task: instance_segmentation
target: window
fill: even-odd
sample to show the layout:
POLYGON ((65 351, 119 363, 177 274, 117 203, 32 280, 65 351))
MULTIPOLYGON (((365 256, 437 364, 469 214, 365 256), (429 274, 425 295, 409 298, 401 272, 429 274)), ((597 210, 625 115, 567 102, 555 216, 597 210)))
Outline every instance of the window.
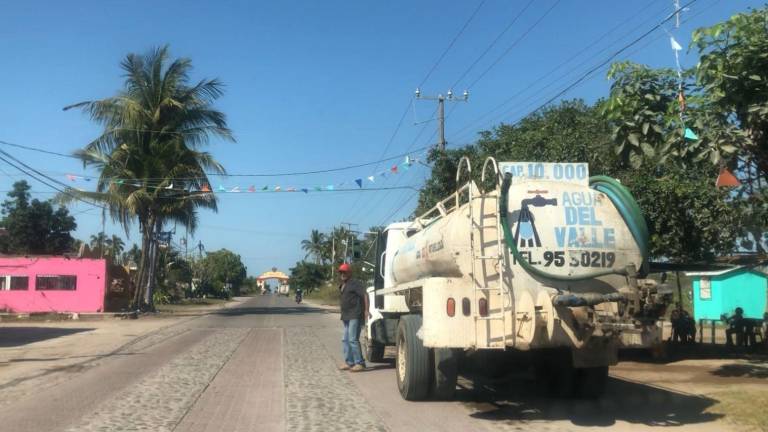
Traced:
POLYGON ((709 277, 702 277, 700 284, 700 300, 711 300, 711 281, 709 277))
POLYGON ((77 278, 73 275, 37 275, 36 280, 36 290, 76 290, 77 278))
POLYGON ((28 290, 28 276, 4 276, 0 275, 0 291, 5 290, 28 290))

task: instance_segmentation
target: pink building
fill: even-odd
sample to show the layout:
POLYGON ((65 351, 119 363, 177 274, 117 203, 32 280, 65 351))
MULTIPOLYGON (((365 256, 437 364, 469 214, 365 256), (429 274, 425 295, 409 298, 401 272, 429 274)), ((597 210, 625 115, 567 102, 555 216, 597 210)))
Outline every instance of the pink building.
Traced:
POLYGON ((104 308, 107 273, 106 259, 31 256, 29 257, 0 257, 0 311, 13 312, 103 312, 104 308))

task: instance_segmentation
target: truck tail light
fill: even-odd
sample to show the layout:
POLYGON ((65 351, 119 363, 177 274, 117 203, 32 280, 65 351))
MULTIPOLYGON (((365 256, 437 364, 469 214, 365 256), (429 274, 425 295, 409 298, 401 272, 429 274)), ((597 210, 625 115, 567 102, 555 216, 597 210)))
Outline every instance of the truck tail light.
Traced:
POLYGON ((489 316, 488 315, 488 303, 487 299, 483 298, 480 298, 478 302, 478 309, 480 316, 485 317, 489 316))
POLYGON ((448 298, 446 305, 446 309, 447 315, 452 318, 455 314, 455 300, 452 298, 448 298))

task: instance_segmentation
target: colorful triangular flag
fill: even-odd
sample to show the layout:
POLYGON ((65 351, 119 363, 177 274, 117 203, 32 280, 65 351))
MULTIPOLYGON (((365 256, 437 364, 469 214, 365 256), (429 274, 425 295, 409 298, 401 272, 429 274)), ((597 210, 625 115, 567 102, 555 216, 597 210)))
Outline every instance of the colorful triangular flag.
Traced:
POLYGON ((680 51, 683 49, 681 45, 677 42, 673 36, 670 36, 670 42, 672 49, 676 51, 680 51))
POLYGON ((716 187, 737 187, 741 185, 741 182, 725 167, 721 167, 719 174, 716 180, 716 187))
POLYGON ((280 186, 276 186, 274 189, 275 192, 277 192, 281 191, 281 187, 280 186))
POLYGON ((685 128, 684 133, 684 138, 691 140, 698 140, 698 136, 689 128, 685 128))
POLYGON ((358 186, 360 189, 362 186, 362 179, 355 179, 355 182, 358 186))
POLYGON ((323 189, 319 186, 315 186, 314 189, 316 191, 320 191, 323 189))
POLYGON ((68 175, 67 173, 66 178, 69 180, 74 182, 76 180, 76 176, 69 174, 68 175))
POLYGON ((307 192, 308 194, 308 189, 304 188, 303 188, 300 190, 306 194, 307 192))
POLYGON ((222 185, 219 186, 219 191, 222 192, 226 192, 226 188, 222 185))
POLYGON ((326 188, 326 190, 331 191, 335 190, 334 185, 328 185, 326 188))
POLYGON ((203 184, 202 188, 201 189, 202 192, 211 192, 211 190, 208 184, 203 184))
POLYGON ((237 193, 241 192, 240 191, 240 190, 239 186, 236 186, 232 188, 230 192, 237 193))
POLYGON ((397 173, 398 171, 398 167, 397 165, 393 165, 390 169, 391 172, 393 173, 397 173))
POLYGON ((267 186, 269 185, 265 185, 262 189, 262 191, 267 191, 269 187, 267 186))
POLYGON ((256 189, 254 185, 252 185, 246 190, 251 193, 256 192, 256 189))
POLYGON ((375 183, 375 176, 370 176, 366 178, 370 181, 370 182, 375 183))

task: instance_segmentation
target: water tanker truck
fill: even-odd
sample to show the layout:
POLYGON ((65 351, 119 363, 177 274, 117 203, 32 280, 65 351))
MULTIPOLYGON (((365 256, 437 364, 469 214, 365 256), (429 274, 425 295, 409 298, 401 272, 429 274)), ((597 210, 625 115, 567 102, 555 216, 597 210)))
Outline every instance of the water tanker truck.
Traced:
POLYGON ((480 185, 492 185, 483 190, 471 178, 471 163, 464 157, 457 170, 457 191, 414 221, 390 224, 378 237, 374 284, 369 290, 372 317, 368 322, 362 339, 365 356, 371 361, 381 361, 386 346, 396 345, 396 374, 399 391, 406 400, 449 399, 454 395, 459 365, 473 356, 502 359, 494 363, 510 370, 530 364, 545 387, 564 395, 599 396, 605 387, 609 366, 616 364, 619 347, 648 347, 659 341, 658 318, 663 314, 671 293, 645 276, 647 271, 648 229, 637 205, 628 191, 613 178, 589 176, 587 163, 498 163, 491 157, 484 162, 480 185), (465 172, 471 179, 460 183, 465 172))

